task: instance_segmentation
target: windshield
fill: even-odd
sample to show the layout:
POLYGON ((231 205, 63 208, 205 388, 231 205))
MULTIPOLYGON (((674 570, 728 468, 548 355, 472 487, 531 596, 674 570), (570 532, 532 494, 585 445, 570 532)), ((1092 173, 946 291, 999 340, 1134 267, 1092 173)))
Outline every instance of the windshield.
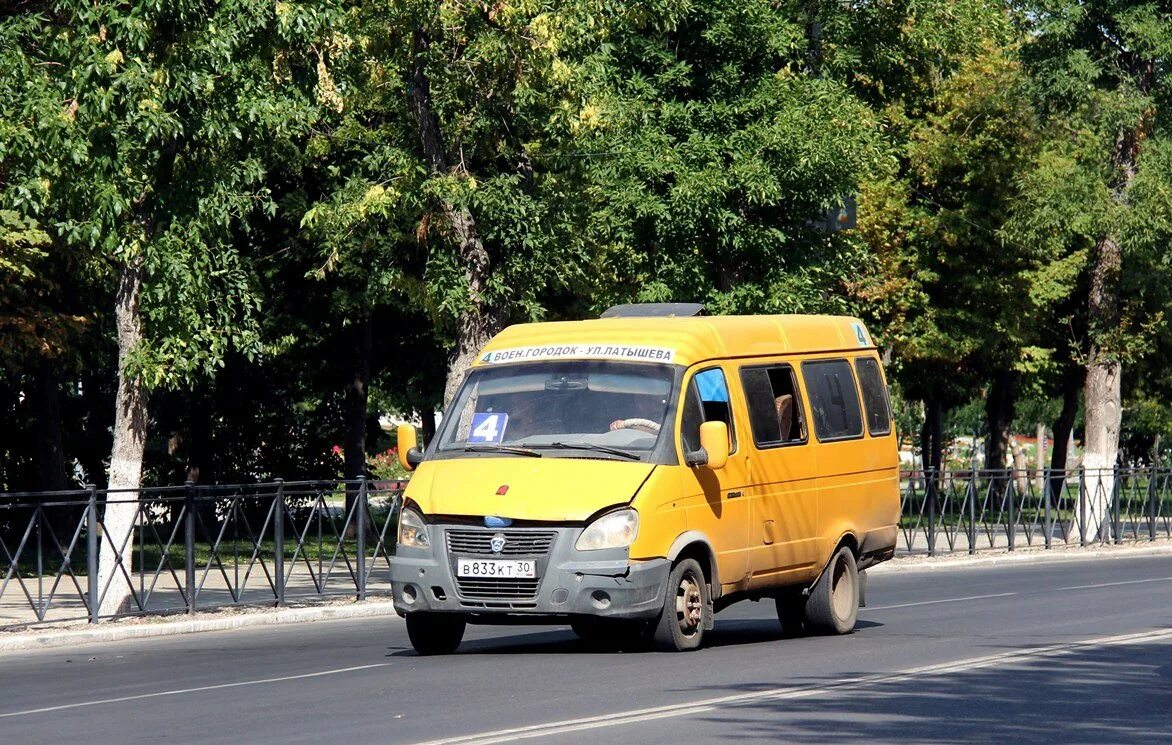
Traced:
POLYGON ((671 366, 609 361, 567 361, 563 360, 474 369, 445 415, 438 445, 439 452, 485 452, 552 457, 591 457, 645 459, 656 446, 667 417, 675 373, 671 366))

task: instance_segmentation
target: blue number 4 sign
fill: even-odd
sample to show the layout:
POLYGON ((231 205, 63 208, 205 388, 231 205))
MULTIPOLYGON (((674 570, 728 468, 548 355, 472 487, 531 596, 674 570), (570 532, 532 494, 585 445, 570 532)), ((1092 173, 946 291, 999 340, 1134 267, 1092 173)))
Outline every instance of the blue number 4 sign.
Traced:
POLYGON ((471 423, 471 430, 467 442, 472 443, 488 443, 493 444, 502 442, 508 419, 508 415, 504 413, 475 413, 471 423))

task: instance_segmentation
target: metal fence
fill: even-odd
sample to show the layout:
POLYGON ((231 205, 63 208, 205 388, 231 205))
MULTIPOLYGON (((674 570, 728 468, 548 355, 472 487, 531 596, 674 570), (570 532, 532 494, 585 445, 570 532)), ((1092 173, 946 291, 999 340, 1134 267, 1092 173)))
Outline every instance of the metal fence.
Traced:
POLYGON ((286 481, 248 485, 196 485, 123 491, 97 489, 0 495, 0 629, 55 622, 82 621, 148 614, 186 612, 229 606, 276 605, 333 597, 363 599, 372 594, 390 594, 389 558, 393 551, 402 482, 286 481))
POLYGON ((901 474, 902 498, 899 553, 932 555, 989 550, 1013 550, 1026 547, 1080 546, 1131 543, 1172 538, 1172 469, 1149 467, 1123 467, 1114 469, 1034 470, 986 470, 912 471, 901 474))
MULTIPOLYGON (((161 613, 179 613, 238 605, 281 605, 325 598, 355 598, 390 594, 389 572, 403 482, 286 481, 248 485, 187 485, 126 492, 92 488, 61 492, 0 494, 0 629, 161 613)), ((902 554, 936 554, 1149 541, 1172 538, 1172 469, 1121 468, 1103 471, 912 471, 901 473, 902 511, 897 551, 902 554)))

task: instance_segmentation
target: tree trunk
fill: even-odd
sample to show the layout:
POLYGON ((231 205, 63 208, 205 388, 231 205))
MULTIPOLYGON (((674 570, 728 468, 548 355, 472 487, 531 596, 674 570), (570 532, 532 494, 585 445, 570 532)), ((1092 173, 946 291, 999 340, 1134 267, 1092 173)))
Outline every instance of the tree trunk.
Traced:
MULTIPOLYGON (((1087 471, 1087 510, 1081 516, 1088 541, 1097 538, 1104 524, 1115 488, 1114 469, 1117 462, 1122 410, 1121 401, 1121 364, 1118 350, 1110 348, 1108 340, 1121 327, 1120 292, 1122 269, 1122 249, 1115 234, 1109 230, 1095 245, 1092 255, 1087 309, 1090 335, 1085 393, 1086 426, 1083 463, 1087 471)), ((1112 153, 1113 180, 1112 194, 1115 204, 1126 205, 1128 190, 1135 176, 1141 148, 1151 126, 1154 107, 1147 107, 1133 125, 1123 129, 1116 138, 1112 153)), ((1131 53, 1125 55, 1138 92, 1143 95, 1149 94, 1155 74, 1154 60, 1131 53)))
POLYGON ((1040 496, 1041 490, 1045 487, 1044 480, 1044 473, 1046 461, 1047 439, 1047 431, 1045 425, 1039 422, 1036 426, 1035 471, 1035 488, 1040 496))
POLYGON ((437 426, 436 415, 433 407, 430 406, 420 411, 420 415, 423 441, 424 445, 431 442, 437 431, 437 426))
POLYGON ((1078 407, 1079 395, 1084 382, 1083 370, 1075 366, 1071 366, 1064 375, 1062 383, 1062 392, 1063 404, 1059 415, 1053 426, 1054 442, 1051 458, 1051 467, 1052 475, 1050 484, 1052 501, 1061 498, 1063 485, 1066 480, 1066 471, 1068 467, 1069 445, 1078 407))
MULTIPOLYGON (((456 344, 449 358, 449 366, 444 392, 443 406, 448 407, 466 371, 479 351, 502 327, 501 313, 490 305, 485 297, 491 272, 491 259, 477 233, 475 219, 468 208, 443 199, 439 206, 463 264, 468 285, 468 302, 458 315, 456 326, 456 344)), ((426 29, 416 29, 413 40, 414 67, 411 94, 412 111, 418 128, 423 155, 431 174, 444 174, 450 171, 441 130, 433 109, 430 94, 430 81, 426 69, 429 41, 426 29)))
POLYGON ((100 611, 103 616, 128 611, 131 597, 131 588, 128 578, 132 573, 133 534, 138 510, 138 490, 141 484, 142 464, 148 424, 148 395, 140 377, 129 373, 127 369, 131 354, 143 338, 139 301, 142 284, 142 270, 137 262, 122 266, 115 301, 115 318, 118 347, 118 385, 112 447, 108 481, 109 492, 105 508, 99 556, 99 581, 100 611))
POLYGON ((1015 408, 1015 380, 1011 371, 998 371, 994 376, 985 399, 985 407, 988 434, 986 438, 985 457, 985 470, 1005 469, 1007 461, 1007 446, 1015 408))
POLYGON ((924 400, 924 421, 921 432, 921 456, 924 469, 934 469, 937 473, 942 469, 943 458, 942 428, 944 408, 938 399, 930 397, 924 400))
POLYGON ((1095 540, 1104 526, 1114 489, 1114 468, 1116 464, 1121 423, 1121 364, 1093 342, 1085 389, 1086 413, 1083 464, 1086 476, 1086 492, 1085 509, 1079 517, 1088 541, 1095 540))
MULTIPOLYGON (((351 378, 346 390, 344 402, 346 429, 343 446, 344 476, 347 480, 355 480, 366 474, 366 454, 368 395, 372 339, 371 321, 367 317, 352 328, 354 340, 351 378)), ((346 514, 349 515, 357 495, 356 486, 347 485, 346 514)))

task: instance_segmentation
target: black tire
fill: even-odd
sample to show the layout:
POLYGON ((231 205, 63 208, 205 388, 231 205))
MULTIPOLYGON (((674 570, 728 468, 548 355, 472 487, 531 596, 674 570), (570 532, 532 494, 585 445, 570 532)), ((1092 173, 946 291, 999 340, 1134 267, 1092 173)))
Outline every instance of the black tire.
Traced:
POLYGON ((832 558, 829 564, 810 592, 806 605, 805 619, 807 626, 816 631, 828 634, 846 634, 852 632, 856 623, 859 606, 859 582, 857 566, 854 555, 849 547, 842 547, 832 558))
POLYGON ((653 638, 656 648, 662 651, 687 651, 699 648, 703 640, 705 628, 711 624, 712 609, 708 586, 699 563, 693 559, 684 559, 673 567, 667 582, 664 605, 653 631, 653 638))
POLYGON ((460 615, 444 613, 416 612, 408 613, 405 620, 410 641, 419 655, 434 655, 449 654, 455 651, 461 643, 466 627, 466 620, 460 615))
POLYGON ((779 593, 775 598, 776 612, 782 628, 783 635, 787 637, 799 637, 805 632, 806 598, 800 591, 779 593))

